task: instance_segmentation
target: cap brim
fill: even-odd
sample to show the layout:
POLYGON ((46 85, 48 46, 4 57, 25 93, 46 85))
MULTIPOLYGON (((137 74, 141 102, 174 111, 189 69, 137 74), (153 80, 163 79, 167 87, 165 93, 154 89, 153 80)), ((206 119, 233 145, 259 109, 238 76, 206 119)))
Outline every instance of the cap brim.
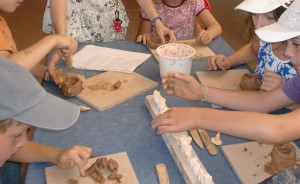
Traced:
POLYGON ((269 25, 256 30, 255 31, 255 32, 260 39, 266 42, 279 42, 283 41, 296 37, 300 35, 300 31, 292 31, 281 26, 277 23, 275 23, 270 25, 269 25))
POLYGON ((234 8, 237 9, 245 11, 252 13, 265 13, 270 12, 277 8, 281 6, 279 2, 268 0, 245 0, 237 6, 234 8))
POLYGON ((12 117, 12 119, 18 120, 18 121, 38 127, 47 129, 58 130, 66 129, 74 124, 78 118, 80 113, 79 107, 62 99, 59 98, 48 93, 46 95, 38 104, 33 107, 26 110, 12 117))

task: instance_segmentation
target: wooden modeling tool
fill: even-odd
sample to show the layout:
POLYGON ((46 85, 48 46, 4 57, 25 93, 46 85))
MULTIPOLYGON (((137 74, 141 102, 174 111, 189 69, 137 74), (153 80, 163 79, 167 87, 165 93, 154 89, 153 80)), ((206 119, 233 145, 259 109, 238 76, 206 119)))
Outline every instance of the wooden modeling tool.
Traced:
POLYGON ((218 153, 218 150, 217 150, 215 145, 212 143, 210 138, 207 133, 204 129, 198 129, 198 131, 207 149, 209 154, 214 155, 218 153))
POLYGON ((192 129, 190 130, 189 131, 189 132, 196 144, 202 149, 203 149, 203 144, 200 137, 199 136, 199 135, 196 129, 192 129))
POLYGON ((164 163, 160 163, 156 165, 156 171, 158 176, 159 184, 170 184, 168 174, 167 169, 164 163))
POLYGON ((71 74, 72 72, 72 63, 73 59, 72 56, 67 56, 69 57, 65 57, 65 64, 68 69, 71 74))

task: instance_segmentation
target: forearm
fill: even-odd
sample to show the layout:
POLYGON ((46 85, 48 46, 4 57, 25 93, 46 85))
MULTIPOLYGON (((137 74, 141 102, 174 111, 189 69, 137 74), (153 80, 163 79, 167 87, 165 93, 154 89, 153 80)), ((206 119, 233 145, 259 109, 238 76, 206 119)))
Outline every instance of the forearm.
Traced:
POLYGON ((55 34, 66 34, 66 26, 67 8, 67 0, 50 0, 50 7, 52 23, 53 25, 55 34))
MULTIPOLYGON (((259 112, 272 112, 279 109, 286 107, 294 103, 283 93, 280 87, 272 91, 268 92, 245 91, 224 90, 222 89, 212 88, 208 87, 206 101, 209 103, 220 105, 224 107, 236 110, 254 111, 259 112)), ((204 96, 204 94, 201 95, 204 96)))
POLYGON ((44 65, 40 64, 38 64, 34 67, 32 67, 34 68, 29 71, 31 72, 33 76, 40 78, 42 78, 43 80, 45 72, 49 69, 44 65))
POLYGON ((207 28, 207 30, 210 34, 210 36, 211 34, 213 39, 221 35, 222 31, 222 29, 220 25, 218 24, 214 24, 210 26, 207 28))
POLYGON ((23 162, 27 163, 34 162, 48 162, 56 164, 58 156, 62 150, 55 148, 40 144, 29 141, 26 145, 20 148, 13 156, 10 160, 12 161, 19 162, 23 162))
POLYGON ((288 142, 294 140, 299 139, 299 135, 296 134, 295 128, 298 129, 297 123, 299 125, 300 116, 295 113, 293 114, 290 113, 282 115, 273 115, 261 113, 254 112, 236 111, 229 111, 209 109, 199 109, 199 121, 197 121, 197 127, 206 129, 242 138, 264 142, 273 143, 281 143, 288 142))
POLYGON ((8 58, 9 59, 19 64, 28 70, 32 70, 47 54, 56 44, 56 40, 53 35, 51 35, 43 38, 33 45, 25 49, 13 54, 9 55, 8 58))
POLYGON ((158 16, 157 12, 153 4, 153 1, 151 0, 135 0, 137 1, 139 5, 149 18, 151 20, 158 16))
POLYGON ((258 56, 255 54, 252 48, 250 43, 247 44, 232 54, 233 55, 228 56, 228 59, 231 65, 231 67, 236 66, 250 62, 255 61, 257 61, 258 56))

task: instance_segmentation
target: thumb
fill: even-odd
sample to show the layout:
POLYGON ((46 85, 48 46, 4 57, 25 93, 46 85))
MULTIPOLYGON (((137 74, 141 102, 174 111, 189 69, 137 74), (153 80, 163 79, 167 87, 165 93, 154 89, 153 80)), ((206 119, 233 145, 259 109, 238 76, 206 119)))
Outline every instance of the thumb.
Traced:
POLYGON ((166 43, 165 42, 164 36, 162 32, 161 31, 158 35, 160 39, 162 44, 166 43))

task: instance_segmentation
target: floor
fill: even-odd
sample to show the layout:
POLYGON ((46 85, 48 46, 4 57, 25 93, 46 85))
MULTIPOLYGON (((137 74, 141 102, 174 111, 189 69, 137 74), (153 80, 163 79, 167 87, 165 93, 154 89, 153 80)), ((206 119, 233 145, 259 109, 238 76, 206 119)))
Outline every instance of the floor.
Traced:
MULTIPOLYGON (((25 0, 22 5, 18 8, 16 12, 12 14, 1 13, 2 16, 4 16, 11 29, 19 50, 27 47, 37 41, 41 38, 46 35, 46 34, 41 31, 43 15, 44 9, 46 4, 46 0, 25 0)), ((223 30, 222 36, 234 50, 238 49, 245 43, 243 38, 244 26, 244 17, 241 11, 237 10, 234 10, 234 7, 238 5, 242 0, 209 0, 212 7, 212 13, 222 26, 223 30)), ((135 0, 122 0, 125 6, 130 19, 130 23, 127 31, 126 40, 134 40, 136 36, 137 29, 139 24, 139 7, 135 0)))

